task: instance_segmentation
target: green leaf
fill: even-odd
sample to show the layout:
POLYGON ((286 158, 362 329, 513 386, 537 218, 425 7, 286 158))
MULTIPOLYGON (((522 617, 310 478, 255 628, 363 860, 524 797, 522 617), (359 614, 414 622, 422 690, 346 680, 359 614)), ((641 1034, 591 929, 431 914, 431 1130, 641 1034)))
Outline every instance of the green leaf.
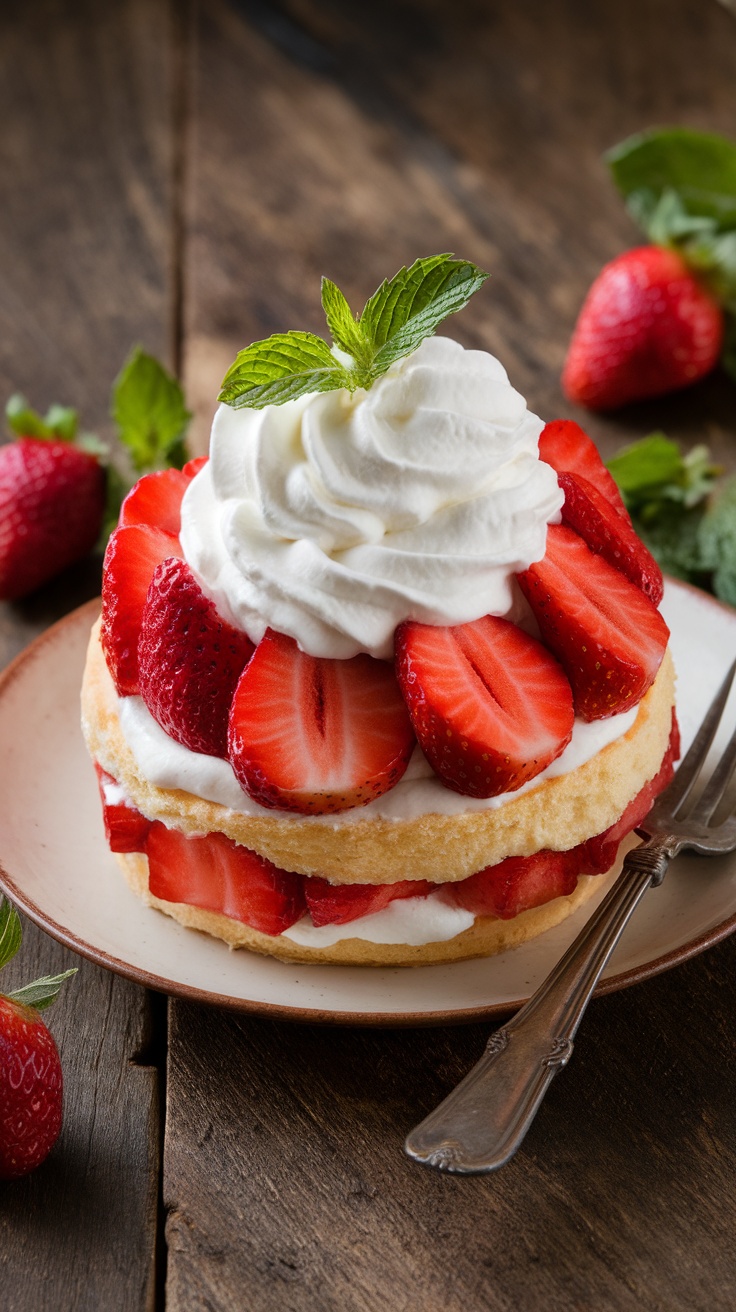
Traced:
POLYGON ((671 503, 668 507, 660 507, 657 516, 648 524, 634 515, 633 520, 635 528, 664 571, 685 581, 701 585, 708 585, 707 570, 703 560, 699 537, 700 527, 704 513, 702 507, 689 510, 671 503))
POLYGON ((298 330, 274 335, 253 344, 240 352, 224 378, 218 399, 233 407, 261 409, 270 404, 279 405, 310 392, 323 392, 356 384, 351 374, 336 358, 325 341, 313 334, 298 330))
POLYGON ((395 361, 416 349, 424 339, 434 334, 437 327, 445 318, 463 308, 490 275, 468 261, 456 260, 450 253, 416 260, 410 268, 402 268, 391 280, 385 281, 367 303, 360 317, 360 330, 372 346, 371 374, 375 377, 390 367, 395 361))
POLYGON ((13 1000, 27 1006, 30 1006, 40 1011, 49 1006, 56 998, 63 983, 78 972, 75 967, 58 975, 43 977, 6 995, 13 1000))
POLYGON ((652 524, 665 509, 673 503, 690 509, 704 500, 710 492, 720 471, 719 467, 713 464, 707 447, 699 444, 683 457, 678 444, 668 439, 661 433, 655 433, 624 448, 608 462, 608 467, 622 492, 628 509, 646 524, 652 524))
POLYGON ((53 404, 49 409, 45 418, 32 408, 21 394, 13 394, 6 404, 6 419, 11 430, 21 436, 47 440, 55 440, 72 442, 77 434, 78 422, 78 415, 75 409, 53 404))
POLYGON ((21 944, 22 938, 22 930, 20 920, 14 906, 3 896, 0 902, 0 969, 6 965, 16 954, 21 944))
POLYGON ((157 360, 138 347, 131 353, 113 387, 112 416, 117 425, 119 439, 130 455, 134 468, 139 472, 165 468, 173 463, 180 465, 186 457, 183 444, 191 414, 187 409, 180 384, 157 360))
POLYGON ((340 349, 348 354, 361 366, 369 363, 370 351, 366 359, 366 343, 357 320, 354 316, 342 291, 328 278, 322 277, 322 304, 330 333, 334 344, 340 349))
POLYGON ((725 482, 704 515, 699 530, 698 539, 704 567, 713 573, 713 589, 717 596, 732 605, 736 605, 736 475, 725 482))
POLYGON ((219 400, 237 408, 282 404, 310 392, 323 392, 339 388, 368 387, 397 360, 413 351, 447 316, 462 308, 489 275, 471 263, 444 254, 417 260, 409 269, 403 268, 391 280, 385 281, 365 305, 360 319, 356 320, 342 292, 330 279, 322 279, 322 302, 334 346, 332 351, 322 339, 310 333, 293 331, 272 336, 241 351, 223 381, 219 400), (350 357, 347 361, 339 359, 341 352, 350 357))
POLYGON ((686 215, 714 219, 721 231, 736 228, 736 144, 721 136, 682 128, 651 129, 630 137, 608 152, 606 158, 616 185, 637 218, 649 221, 663 195, 668 191, 676 194, 686 215))

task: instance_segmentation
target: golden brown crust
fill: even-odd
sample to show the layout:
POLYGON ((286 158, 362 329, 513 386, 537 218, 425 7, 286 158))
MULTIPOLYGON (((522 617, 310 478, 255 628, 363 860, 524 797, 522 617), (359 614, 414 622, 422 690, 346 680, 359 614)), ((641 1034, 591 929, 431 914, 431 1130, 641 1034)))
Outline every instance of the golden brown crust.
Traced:
POLYGON ((658 772, 669 739, 674 691, 674 670, 668 652, 654 684, 640 704, 636 720, 629 732, 571 773, 550 779, 495 810, 448 815, 430 814, 401 822, 369 816, 337 827, 329 822, 278 813, 249 817, 182 791, 160 789, 142 777, 120 729, 115 693, 99 642, 99 626, 95 626, 91 636, 82 695, 83 725, 89 751, 121 784, 130 798, 145 815, 186 832, 204 833, 216 830, 273 861, 279 867, 305 874, 320 874, 336 882, 381 884, 414 877, 439 882, 457 881, 510 855, 529 855, 542 849, 565 850, 612 826, 644 784, 658 772))
POLYGON ((188 928, 199 930, 221 939, 234 948, 244 947, 252 951, 295 962, 347 965, 392 966, 422 966, 491 955, 520 945, 560 923, 588 900, 607 876, 581 877, 574 892, 522 913, 510 920, 501 920, 490 917, 478 917, 472 926, 450 940, 419 945, 393 944, 376 944, 357 938, 346 938, 329 947, 319 948, 302 946, 285 937, 265 935, 240 922, 210 911, 158 899, 149 893, 147 858, 139 854, 117 854, 117 859, 132 889, 149 905, 167 914, 188 928))

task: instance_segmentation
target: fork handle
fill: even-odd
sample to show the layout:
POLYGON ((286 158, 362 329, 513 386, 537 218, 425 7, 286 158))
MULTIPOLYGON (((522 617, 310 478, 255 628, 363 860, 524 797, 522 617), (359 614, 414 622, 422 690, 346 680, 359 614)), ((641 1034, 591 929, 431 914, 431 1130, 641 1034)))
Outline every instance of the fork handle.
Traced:
POLYGON ((662 880, 670 857, 662 846, 649 840, 627 854, 620 876, 596 912, 534 995, 509 1023, 491 1036, 482 1058, 450 1095, 406 1138, 405 1152, 418 1162, 457 1174, 487 1173, 501 1167, 518 1149, 556 1072, 571 1058, 574 1036, 596 984, 629 919, 647 889, 662 880))

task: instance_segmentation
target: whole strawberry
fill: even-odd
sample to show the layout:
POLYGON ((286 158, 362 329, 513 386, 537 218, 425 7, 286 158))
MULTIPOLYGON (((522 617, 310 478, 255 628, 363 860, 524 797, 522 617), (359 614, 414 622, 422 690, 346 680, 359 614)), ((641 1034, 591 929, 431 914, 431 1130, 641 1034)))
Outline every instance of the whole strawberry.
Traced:
POLYGON ((653 130, 632 137, 607 154, 613 178, 635 220, 640 224, 651 244, 630 250, 606 265, 590 289, 574 330, 561 380, 568 398, 596 410, 607 410, 689 386, 710 372, 720 359, 725 369, 736 378, 736 353, 733 348, 736 319, 736 203, 733 180, 736 175, 736 145, 722 137, 678 128, 653 130))
POLYGON ((65 442, 24 437, 0 448, 0 599, 13 600, 25 596, 91 550, 100 534, 105 504, 105 473, 97 458, 65 442))
POLYGON ((720 356, 724 334, 724 315, 717 301, 693 276, 682 257, 675 251, 655 246, 633 248, 605 266, 589 291, 576 324, 562 375, 563 390, 571 400, 595 410, 613 409, 638 400, 665 394, 692 384, 712 370, 720 356))
MULTIPOLYGON (((118 434, 116 448, 90 433, 79 433, 76 410, 53 405, 44 418, 16 394, 6 407, 7 424, 20 439, 0 447, 0 600, 15 600, 25 596, 99 545, 101 550, 118 517, 122 500, 141 472, 180 469, 187 457, 184 439, 190 416, 179 384, 154 357, 135 347, 112 386, 112 414, 118 434)), ((164 479, 158 490, 158 500, 172 485, 164 479)), ((132 511, 134 524, 143 508, 139 505, 132 511)))
MULTIPOLYGON (((57 1140, 62 1125, 62 1071, 56 1044, 38 1012, 54 1000, 63 981, 76 972, 72 969, 58 976, 40 979, 7 995, 0 995, 0 1180, 11 1180, 29 1173, 45 1160, 57 1140)), ((21 941, 21 928, 16 912, 3 898, 0 902, 0 968, 15 955, 21 941)))

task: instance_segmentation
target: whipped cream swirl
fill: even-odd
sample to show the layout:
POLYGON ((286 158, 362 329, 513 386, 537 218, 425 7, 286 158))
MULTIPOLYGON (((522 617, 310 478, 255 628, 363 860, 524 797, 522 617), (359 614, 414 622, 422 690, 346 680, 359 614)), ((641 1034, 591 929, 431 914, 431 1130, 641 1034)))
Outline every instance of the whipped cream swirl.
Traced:
POLYGON ((365 391, 314 394, 258 411, 220 406, 213 422, 210 461, 190 485, 183 502, 181 540, 184 556, 222 615, 258 642, 268 626, 291 636, 312 656, 348 658, 362 651, 383 659, 392 657, 394 629, 406 618, 447 626, 475 620, 486 614, 514 615, 519 604, 512 575, 544 556, 547 524, 558 519, 563 498, 554 471, 537 458, 541 421, 529 411, 496 358, 443 337, 429 339, 365 391))

